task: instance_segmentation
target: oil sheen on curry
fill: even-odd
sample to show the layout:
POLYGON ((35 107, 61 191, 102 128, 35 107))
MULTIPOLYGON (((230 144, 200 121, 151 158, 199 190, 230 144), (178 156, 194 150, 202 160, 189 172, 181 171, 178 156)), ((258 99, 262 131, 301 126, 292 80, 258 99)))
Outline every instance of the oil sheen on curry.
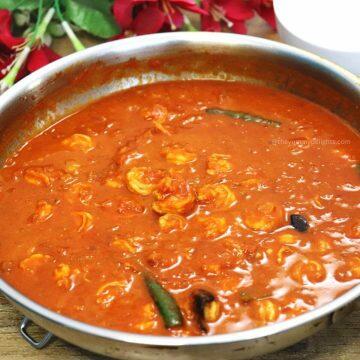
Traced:
POLYGON ((360 282, 359 161, 359 136, 337 117, 319 106, 285 92, 260 86, 234 82, 206 81, 165 82, 132 88, 94 102, 58 123, 26 144, 0 171, 0 205, 1 209, 0 276, 33 300, 59 313, 97 326, 138 333, 182 336, 224 333, 254 328, 288 319, 327 303, 360 282))

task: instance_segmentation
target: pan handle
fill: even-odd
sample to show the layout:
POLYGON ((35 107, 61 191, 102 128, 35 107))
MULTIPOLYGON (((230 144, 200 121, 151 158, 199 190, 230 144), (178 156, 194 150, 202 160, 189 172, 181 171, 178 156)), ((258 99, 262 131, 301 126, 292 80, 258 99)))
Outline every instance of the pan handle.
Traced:
POLYGON ((20 333, 25 340, 32 346, 37 349, 41 349, 45 347, 49 344, 53 337, 53 333, 47 332, 41 340, 34 340, 27 332, 27 328, 31 322, 31 320, 26 317, 25 317, 21 320, 19 328, 20 333))

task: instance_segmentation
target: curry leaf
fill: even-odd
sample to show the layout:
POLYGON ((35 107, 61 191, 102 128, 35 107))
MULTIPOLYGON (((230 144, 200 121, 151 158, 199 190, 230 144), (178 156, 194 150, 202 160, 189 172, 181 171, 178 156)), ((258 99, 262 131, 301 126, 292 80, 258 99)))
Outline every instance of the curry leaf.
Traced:
POLYGON ((99 1, 95 0, 64 0, 65 10, 65 16, 80 28, 96 36, 106 39, 116 35, 120 32, 119 28, 110 12, 110 7, 111 3, 107 0, 103 0, 99 1))
POLYGON ((254 122, 259 124, 268 126, 279 127, 281 126, 281 122, 276 120, 274 120, 266 119, 260 116, 247 113, 224 109, 218 108, 208 108, 204 110, 206 113, 214 115, 223 115, 236 119, 241 119, 245 121, 246 122, 254 122))

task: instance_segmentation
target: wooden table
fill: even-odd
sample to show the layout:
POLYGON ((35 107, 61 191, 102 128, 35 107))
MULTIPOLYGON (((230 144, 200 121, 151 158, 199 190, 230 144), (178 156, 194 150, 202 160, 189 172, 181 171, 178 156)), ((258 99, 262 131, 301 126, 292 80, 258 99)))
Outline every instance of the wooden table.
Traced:
MULTIPOLYGON (((352 315, 344 321, 318 333, 318 334, 287 349, 273 354, 260 357, 255 360, 360 360, 360 311, 352 315)), ((66 343, 58 339, 52 342, 47 348, 40 350, 35 350, 23 340, 18 331, 19 323, 22 316, 0 295, 0 360, 17 360, 34 359, 38 360, 93 359, 105 359, 105 357, 97 356, 66 343)), ((275 40, 279 40, 276 34, 268 30, 270 29, 259 19, 254 19, 249 26, 249 34, 264 37, 275 40)), ((53 48, 63 56, 73 51, 66 40, 62 39, 53 44, 53 48)), ((87 47, 97 42, 93 39, 85 38, 82 39, 87 47)), ((36 337, 42 334, 41 330, 37 327, 29 330, 36 337)))

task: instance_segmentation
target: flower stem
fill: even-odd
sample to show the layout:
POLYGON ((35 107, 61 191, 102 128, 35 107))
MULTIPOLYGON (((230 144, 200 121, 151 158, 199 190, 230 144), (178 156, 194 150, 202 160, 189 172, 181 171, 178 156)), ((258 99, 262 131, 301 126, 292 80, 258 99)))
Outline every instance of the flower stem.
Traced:
POLYGON ((35 30, 34 34, 33 35, 30 39, 28 43, 28 46, 32 47, 37 43, 35 42, 41 41, 41 40, 45 33, 47 28, 55 13, 55 10, 52 6, 47 12, 35 30))
POLYGON ((85 47, 78 38, 68 22, 65 19, 61 11, 60 7, 59 0, 55 0, 54 4, 55 4, 56 13, 61 21, 61 24, 63 28, 71 42, 73 46, 76 51, 80 51, 85 49, 85 47))
POLYGON ((65 20, 61 22, 61 24, 63 28, 70 40, 73 46, 76 51, 80 51, 85 49, 85 47, 78 38, 75 34, 69 23, 65 20))
POLYGON ((188 31, 198 31, 198 29, 194 27, 189 18, 184 14, 183 13, 184 21, 184 28, 188 31))
MULTIPOLYGON (((35 28, 33 34, 29 36, 28 42, 35 42, 35 37, 37 33, 38 29, 39 28, 42 17, 43 9, 43 0, 39 0, 38 7, 37 19, 36 21, 35 28)), ((30 49, 32 46, 32 44, 30 44, 30 49)))
POLYGON ((4 91, 11 87, 14 83, 19 72, 26 60, 28 56, 31 51, 31 49, 27 44, 22 50, 20 54, 17 56, 16 60, 7 75, 1 80, 0 85, 0 94, 4 91))
POLYGON ((41 21, 42 9, 42 1, 40 1, 40 5, 38 13, 38 17, 34 32, 30 35, 21 52, 17 55, 15 60, 10 70, 6 76, 0 81, 0 93, 8 89, 13 85, 20 70, 26 61, 33 47, 37 42, 41 40, 44 35, 47 28, 55 12, 55 8, 50 8, 47 12, 41 21))

